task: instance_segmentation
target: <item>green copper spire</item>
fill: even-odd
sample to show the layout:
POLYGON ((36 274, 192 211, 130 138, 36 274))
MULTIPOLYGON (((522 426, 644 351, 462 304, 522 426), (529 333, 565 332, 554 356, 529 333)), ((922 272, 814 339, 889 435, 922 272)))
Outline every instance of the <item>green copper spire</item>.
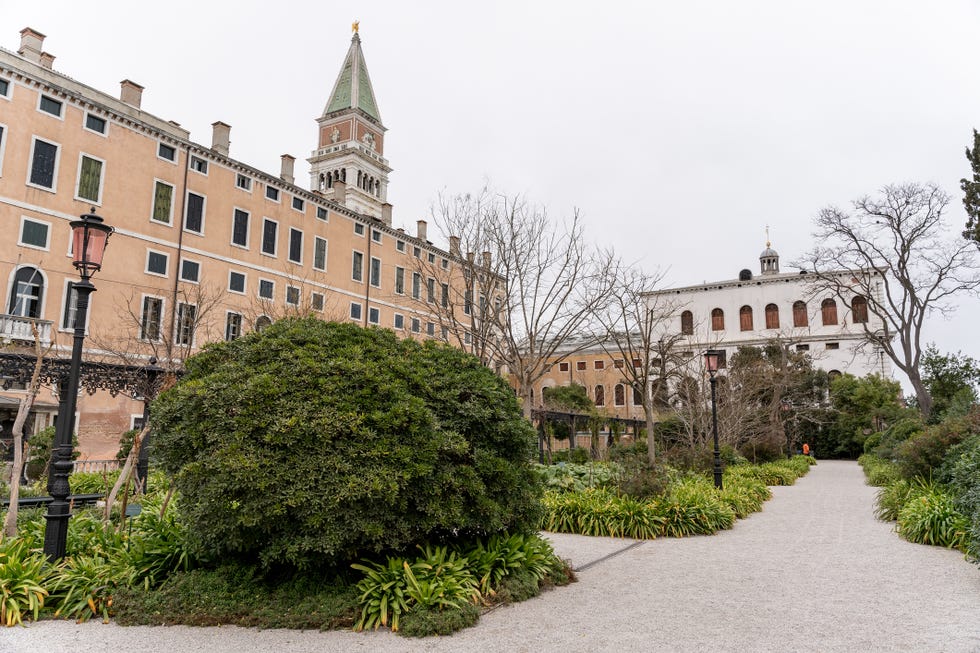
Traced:
POLYGON ((351 45, 324 111, 324 115, 339 111, 350 109, 359 109, 380 124, 382 122, 360 44, 359 35, 355 29, 351 45))

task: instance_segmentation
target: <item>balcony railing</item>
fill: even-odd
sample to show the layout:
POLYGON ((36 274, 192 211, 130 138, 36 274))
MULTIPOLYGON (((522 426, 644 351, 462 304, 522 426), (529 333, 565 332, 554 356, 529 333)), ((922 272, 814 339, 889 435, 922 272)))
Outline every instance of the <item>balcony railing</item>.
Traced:
POLYGON ((36 325, 40 339, 42 344, 51 344, 51 334, 52 322, 25 317, 0 314, 0 341, 20 341, 33 342, 34 338, 32 329, 32 325, 36 325))

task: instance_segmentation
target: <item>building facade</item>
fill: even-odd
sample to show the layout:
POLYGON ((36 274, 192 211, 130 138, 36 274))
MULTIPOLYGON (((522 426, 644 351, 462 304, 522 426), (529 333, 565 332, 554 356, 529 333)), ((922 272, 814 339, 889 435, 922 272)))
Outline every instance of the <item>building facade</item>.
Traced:
MULTIPOLYGON (((430 243, 422 219, 412 234, 392 225, 392 206, 387 201, 389 165, 384 156, 385 132, 356 31, 318 124, 308 189, 295 184, 293 155, 283 155, 279 173, 268 173, 230 156, 230 125, 215 121, 210 145, 197 143, 176 123, 154 116, 141 106, 142 86, 124 79, 118 95, 106 94, 55 71, 52 56, 43 50, 44 35, 26 27, 17 53, 0 49, 0 223, 8 236, 0 240, 0 339, 8 352, 30 345, 34 326, 50 356, 69 357, 74 326, 76 273, 71 262, 69 222, 92 211, 114 227, 102 270, 96 275, 87 326, 85 359, 144 365, 154 356, 164 365, 175 365, 208 342, 234 338, 288 315, 312 315, 393 329, 402 337, 450 339, 445 325, 448 297, 465 294, 459 287, 478 263, 430 243)), ((137 423, 144 409, 132 396, 80 395, 76 426, 83 458, 112 458, 120 435, 137 423)), ((8 431, 20 387, 9 379, 3 382, 0 421, 8 431)), ((43 389, 35 430, 51 423, 57 401, 51 389, 43 389)))

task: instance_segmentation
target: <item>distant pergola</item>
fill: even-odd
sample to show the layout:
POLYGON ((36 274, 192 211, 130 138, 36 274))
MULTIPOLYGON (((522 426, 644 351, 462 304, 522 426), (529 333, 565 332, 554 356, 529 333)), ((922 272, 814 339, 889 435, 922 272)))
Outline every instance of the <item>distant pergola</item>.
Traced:
POLYGON ((623 418, 608 416, 598 416, 587 413, 575 411, 562 411, 542 408, 531 410, 531 420, 536 426, 538 433, 539 455, 539 462, 543 464, 545 456, 545 443, 546 439, 545 426, 548 422, 567 424, 570 430, 569 445, 570 450, 576 448, 575 438, 579 425, 587 425, 594 420, 599 420, 604 426, 609 427, 613 424, 624 426, 622 433, 636 436, 640 429, 645 427, 645 421, 641 419, 623 418))

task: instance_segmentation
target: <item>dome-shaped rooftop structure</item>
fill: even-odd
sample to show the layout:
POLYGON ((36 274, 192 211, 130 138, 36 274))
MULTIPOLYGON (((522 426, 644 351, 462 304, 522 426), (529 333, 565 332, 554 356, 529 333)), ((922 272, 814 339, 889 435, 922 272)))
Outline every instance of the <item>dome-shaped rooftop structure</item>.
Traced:
POLYGON ((760 255, 761 274, 768 275, 778 274, 779 270, 779 254, 771 247, 771 243, 769 240, 768 225, 766 231, 767 240, 766 241, 766 247, 760 255))

